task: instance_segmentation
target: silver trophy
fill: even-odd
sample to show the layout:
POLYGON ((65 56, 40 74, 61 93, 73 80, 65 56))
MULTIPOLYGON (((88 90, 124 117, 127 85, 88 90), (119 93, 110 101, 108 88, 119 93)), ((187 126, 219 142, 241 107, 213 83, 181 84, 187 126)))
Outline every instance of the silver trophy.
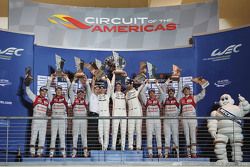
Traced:
POLYGON ((181 73, 181 69, 176 65, 173 64, 172 69, 172 74, 171 79, 174 81, 179 81, 181 73))
POLYGON ((202 77, 195 77, 197 78, 193 78, 192 81, 198 84, 200 84, 203 89, 205 89, 208 85, 209 87, 209 81, 205 79, 202 77))
POLYGON ((63 70, 64 65, 65 61, 63 58, 60 58, 62 57, 56 54, 55 56, 56 62, 56 76, 58 77, 62 77, 64 75, 63 70))
POLYGON ((98 80, 100 80, 105 76, 104 69, 103 71, 104 66, 102 64, 100 60, 96 59, 95 58, 95 62, 90 64, 88 63, 84 63, 84 67, 88 69, 91 73, 92 75, 96 76, 97 81, 98 80))
POLYGON ((83 73, 84 63, 84 61, 77 57, 74 57, 75 61, 76 68, 77 70, 75 74, 75 77, 79 79, 79 78, 83 78, 87 76, 83 73))
POLYGON ((25 69, 25 73, 24 84, 27 86, 29 86, 31 83, 33 79, 32 75, 31 74, 31 67, 26 67, 25 69))
POLYGON ((117 52, 113 51, 112 54, 113 52, 113 58, 115 66, 115 69, 116 73, 123 73, 124 72, 123 69, 125 68, 126 64, 126 63, 125 59, 120 56, 119 55, 117 52))
POLYGON ((152 64, 148 62, 147 63, 147 68, 149 76, 149 79, 155 79, 155 75, 156 67, 152 64))
POLYGON ((146 77, 147 67, 147 63, 145 62, 140 62, 140 69, 138 74, 133 80, 135 84, 141 84, 146 80, 147 76, 146 77))

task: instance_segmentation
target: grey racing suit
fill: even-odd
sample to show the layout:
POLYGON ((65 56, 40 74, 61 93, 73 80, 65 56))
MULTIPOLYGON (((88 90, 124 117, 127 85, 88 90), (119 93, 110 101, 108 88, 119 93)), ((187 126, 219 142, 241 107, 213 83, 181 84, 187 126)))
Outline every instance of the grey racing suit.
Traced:
MULTIPOLYGON (((107 79, 108 88, 107 89, 107 93, 105 94, 99 94, 98 97, 98 104, 99 116, 102 117, 110 117, 109 106, 111 91, 111 86, 110 81, 111 80, 107 79)), ((99 118, 98 123, 99 141, 102 146, 102 150, 107 150, 109 142, 109 138, 110 124, 110 120, 105 118, 106 119, 100 119, 99 118)))
MULTIPOLYGON (((125 117, 127 116, 126 109, 126 104, 125 95, 123 92, 119 91, 120 92, 116 91, 114 93, 115 79, 115 75, 114 73, 112 80, 112 88, 111 95, 113 103, 113 107, 112 114, 113 117, 119 116, 123 116, 125 117)), ((112 150, 116 150, 117 135, 118 133, 119 124, 120 124, 121 142, 121 150, 125 150, 126 133, 127 127, 127 120, 125 119, 113 119, 112 122, 112 150)))
MULTIPOLYGON (((33 119, 32 122, 31 133, 30 148, 30 152, 33 157, 35 154, 35 146, 37 138, 38 134, 39 136, 38 146, 37 155, 40 156, 43 154, 43 153, 45 141, 47 126, 47 119, 33 119)), ((47 109, 48 111, 49 102, 46 98, 39 95, 40 96, 36 96, 30 89, 30 87, 26 87, 26 92, 29 98, 32 100, 33 104, 33 117, 36 118, 46 118, 47 116, 47 109)))
MULTIPOLYGON (((134 88, 133 88, 126 93, 126 99, 128 106, 128 117, 143 117, 141 104, 138 98, 140 92, 143 86, 142 84, 137 90, 134 88)), ((141 137, 142 123, 142 119, 129 119, 128 122, 128 146, 130 150, 133 150, 133 144, 134 140, 133 140, 135 129, 136 131, 136 149, 139 150, 141 149, 141 137)))

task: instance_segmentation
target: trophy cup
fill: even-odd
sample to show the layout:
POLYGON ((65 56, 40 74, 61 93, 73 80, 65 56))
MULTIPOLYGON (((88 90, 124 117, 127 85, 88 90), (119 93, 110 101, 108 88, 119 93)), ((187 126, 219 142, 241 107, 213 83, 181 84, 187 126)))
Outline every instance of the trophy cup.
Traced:
POLYGON ((56 53, 55 57, 56 61, 56 74, 54 74, 58 77, 62 77, 64 75, 63 70, 64 65, 65 61, 65 60, 58 55, 56 53))
POLYGON ((96 59, 95 58, 95 62, 90 64, 88 63, 84 63, 84 67, 88 69, 91 73, 92 75, 96 76, 97 81, 98 80, 101 80, 105 75, 104 71, 103 70, 103 66, 100 60, 96 59))
POLYGON ((209 87, 209 82, 205 79, 201 77, 195 77, 197 78, 193 78, 192 81, 201 85, 201 86, 204 90, 208 85, 209 87))
POLYGON ((181 73, 181 69, 176 65, 173 64, 172 70, 173 68, 171 79, 174 81, 178 81, 180 78, 181 73))
POLYGON ((75 61, 76 68, 77 70, 75 74, 75 77, 79 79, 80 78, 86 77, 86 76, 83 72, 84 65, 84 61, 77 57, 74 57, 75 61))
POLYGON ((120 54, 118 53, 114 51, 113 51, 111 56, 107 57, 104 62, 105 68, 106 68, 108 72, 108 76, 111 78, 113 74, 113 71, 116 76, 115 78, 117 82, 118 81, 121 82, 122 85, 125 84, 125 79, 127 75, 127 74, 123 69, 125 68, 126 64, 126 62, 124 58, 118 55, 120 54))
POLYGON ((147 77, 146 78, 147 67, 147 63, 145 62, 140 62, 140 69, 138 74, 133 80, 135 84, 142 84, 145 80, 147 77))
POLYGON ((31 67, 26 67, 25 69, 25 73, 24 84, 27 86, 29 86, 31 83, 33 79, 33 77, 31 75, 31 67))
POLYGON ((155 77, 156 67, 152 64, 148 62, 147 63, 147 68, 149 76, 149 79, 155 79, 155 77))
POLYGON ((115 79, 116 77, 116 81, 118 81, 123 85, 125 85, 125 82, 127 74, 124 70, 125 66, 126 66, 126 62, 125 59, 120 56, 119 55, 118 53, 113 51, 113 61, 115 68, 114 72, 116 76, 115 79))

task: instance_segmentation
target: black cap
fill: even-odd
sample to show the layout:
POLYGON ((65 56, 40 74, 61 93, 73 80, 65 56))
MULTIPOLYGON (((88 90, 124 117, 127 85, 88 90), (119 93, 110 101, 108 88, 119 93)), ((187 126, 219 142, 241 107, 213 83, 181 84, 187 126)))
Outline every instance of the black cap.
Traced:
POLYGON ((83 88, 78 88, 77 91, 77 93, 81 93, 80 92, 84 93, 85 91, 85 89, 83 88))
POLYGON ((44 91, 44 90, 48 91, 47 87, 46 86, 42 86, 41 88, 40 86, 40 91, 44 91))
POLYGON ((60 89, 62 90, 62 86, 61 85, 57 85, 55 88, 55 90, 60 89))

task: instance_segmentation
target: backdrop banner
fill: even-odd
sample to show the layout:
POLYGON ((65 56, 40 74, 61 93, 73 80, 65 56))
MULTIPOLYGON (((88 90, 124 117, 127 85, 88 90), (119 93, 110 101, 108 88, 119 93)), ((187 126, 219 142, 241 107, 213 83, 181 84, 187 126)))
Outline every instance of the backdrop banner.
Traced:
MULTIPOLYGON (((21 34, 17 33, 4 31, 2 30, 0 33, 0 68, 1 66, 0 75, 0 116, 32 116, 32 106, 30 101, 27 101, 27 97, 25 96, 23 84, 23 78, 25 74, 25 68, 29 66, 33 69, 33 50, 34 36, 32 35, 21 34)), ((21 149, 23 149, 24 145, 23 141, 19 138, 25 138, 26 132, 28 132, 26 128, 26 124, 22 124, 29 122, 26 120, 11 120, 9 121, 1 120, 0 124, 1 134, 3 134, 6 130, 6 137, 1 136, 0 143, 0 149, 9 147, 9 151, 17 151, 17 147, 20 145, 21 149), (8 146, 6 143, 8 138, 8 146)))
POLYGON ((40 45, 53 45, 63 47, 78 47, 90 48, 97 50, 104 49, 108 50, 119 49, 124 50, 128 49, 139 50, 146 50, 172 48, 178 46, 183 46, 188 44, 192 34, 201 33, 206 33, 218 31, 218 7, 217 0, 211 0, 205 3, 200 3, 175 6, 147 8, 99 8, 66 6, 33 2, 30 0, 9 0, 9 26, 10 30, 36 33, 36 43, 40 45))
POLYGON ((250 27, 248 26, 246 27, 228 31, 205 35, 198 36, 194 36, 195 49, 195 53, 197 65, 197 76, 201 76, 207 79, 211 83, 207 88, 207 94, 204 100, 200 102, 199 107, 200 112, 200 116, 210 116, 211 108, 214 103, 219 101, 221 95, 226 93, 231 95, 237 105, 239 103, 238 94, 240 94, 250 101, 250 86, 249 88, 250 82, 249 78, 250 76, 248 66, 250 59, 249 54, 250 40, 249 36, 250 32, 250 27))

